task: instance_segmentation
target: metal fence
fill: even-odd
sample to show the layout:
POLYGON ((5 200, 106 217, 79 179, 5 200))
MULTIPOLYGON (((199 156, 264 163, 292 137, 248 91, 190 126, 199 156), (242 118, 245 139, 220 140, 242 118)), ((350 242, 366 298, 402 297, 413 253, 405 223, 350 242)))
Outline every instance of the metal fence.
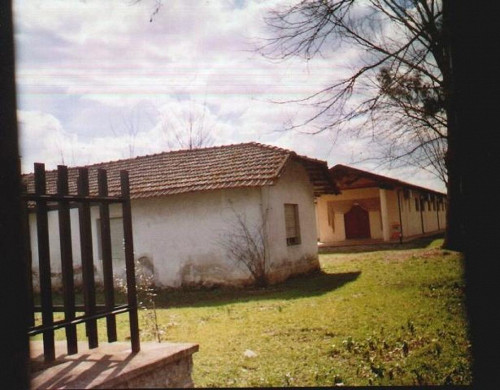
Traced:
POLYGON ((25 212, 26 255, 30 285, 31 322, 28 329, 28 336, 43 334, 44 358, 46 362, 55 360, 55 330, 65 329, 68 355, 78 353, 77 338, 77 325, 84 323, 90 349, 98 347, 98 335, 97 320, 105 318, 108 342, 117 342, 116 315, 128 312, 132 351, 137 353, 140 349, 133 247, 131 210, 128 171, 120 171, 120 182, 121 196, 108 196, 108 175, 104 169, 97 169, 97 194, 89 196, 89 172, 87 168, 78 168, 76 187, 76 193, 69 194, 68 167, 60 165, 57 170, 55 193, 48 193, 45 166, 37 162, 34 167, 34 173, 29 180, 34 180, 30 187, 35 190, 28 193, 27 186, 22 195, 25 212), (110 204, 121 204, 126 272, 126 304, 116 304, 115 299, 110 226, 110 204), (99 239, 102 250, 102 266, 103 302, 97 302, 91 222, 91 206, 99 206, 100 233, 99 239), (51 265, 49 242, 49 235, 55 233, 48 230, 58 228, 62 286, 62 304, 54 304, 51 265), (70 209, 78 208, 78 219, 82 280, 83 305, 76 303, 76 297, 70 209), (36 224, 32 229, 36 231, 36 247, 38 254, 38 275, 33 274, 33 260, 31 255, 30 214, 35 214, 36 224), (48 214, 53 212, 57 213, 58 227, 49 226, 48 214), (53 315, 58 312, 64 314, 63 319, 55 319, 53 315), (35 292, 33 286, 36 281, 39 285, 39 294, 35 292), (35 321, 35 313, 41 313, 41 321, 35 321))

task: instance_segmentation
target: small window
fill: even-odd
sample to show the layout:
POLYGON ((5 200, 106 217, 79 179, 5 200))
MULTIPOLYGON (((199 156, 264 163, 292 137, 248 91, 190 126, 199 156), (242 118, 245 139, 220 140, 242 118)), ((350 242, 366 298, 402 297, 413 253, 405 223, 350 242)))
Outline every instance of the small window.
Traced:
POLYGON ((418 211, 419 211, 419 199, 417 198, 415 198, 415 210, 418 211))
POLYGON ((300 231, 298 211, 298 204, 284 204, 285 219, 286 237, 286 241, 288 246, 300 244, 300 231))
POLYGON ((431 202, 429 201, 427 201, 428 209, 428 211, 431 211, 431 202))

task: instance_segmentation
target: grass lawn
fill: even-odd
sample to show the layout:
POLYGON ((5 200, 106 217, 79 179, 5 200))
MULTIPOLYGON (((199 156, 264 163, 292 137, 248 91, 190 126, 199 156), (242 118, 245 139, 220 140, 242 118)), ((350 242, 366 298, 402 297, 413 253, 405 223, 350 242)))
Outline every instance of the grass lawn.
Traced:
MULTIPOLYGON (((200 351, 194 355, 193 377, 196 387, 329 386, 340 384, 351 386, 364 385, 421 385, 444 384, 467 385, 471 383, 471 364, 464 299, 463 259, 458 253, 441 250, 439 239, 419 249, 408 245, 401 250, 383 250, 353 253, 321 253, 320 258, 322 272, 311 276, 292 279, 282 284, 264 289, 245 290, 217 289, 206 291, 161 292, 158 298, 158 319, 165 330, 164 341, 200 343, 200 351)), ((118 316, 120 339, 125 339, 127 331, 127 315, 118 316)), ((142 311, 141 321, 143 330, 149 329, 142 311)), ((142 340, 153 339, 145 331, 142 340)))

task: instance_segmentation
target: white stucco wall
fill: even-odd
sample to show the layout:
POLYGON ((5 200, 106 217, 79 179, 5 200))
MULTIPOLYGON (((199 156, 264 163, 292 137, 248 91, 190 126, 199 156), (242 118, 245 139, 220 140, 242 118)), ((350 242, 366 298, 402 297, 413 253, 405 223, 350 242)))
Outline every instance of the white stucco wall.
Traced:
MULTIPOLYGON (((60 250, 59 229, 58 225, 59 221, 57 212, 52 211, 48 213, 49 235, 49 253, 51 261, 51 272, 53 276, 53 282, 57 288, 61 286, 61 271, 60 250)), ((77 286, 81 281, 81 261, 79 233, 78 209, 70 209, 71 221, 71 230, 73 257, 73 264, 75 279, 77 286)), ((35 289, 38 285, 38 241, 36 217, 33 213, 29 215, 29 220, 31 247, 32 267, 34 274, 34 281, 35 289)), ((98 273, 95 278, 100 281, 100 276, 98 273)))
POLYGON ((262 203, 268 214, 268 226, 267 235, 269 251, 271 262, 271 276, 274 281, 282 280, 291 275, 310 271, 319 268, 317 242, 317 235, 314 199, 314 190, 307 173, 302 165, 292 162, 286 168, 276 185, 262 188, 262 203), (300 244, 294 245, 287 245, 285 226, 285 216, 284 212, 285 204, 297 204, 298 208, 300 231, 300 244))
MULTIPOLYGON (((175 287, 195 285, 244 284, 252 281, 248 270, 229 259, 223 241, 237 229, 237 216, 241 217, 252 231, 263 225, 263 215, 267 215, 266 239, 270 273, 272 282, 280 281, 293 274, 304 272, 318 267, 313 188, 305 170, 300 164, 289 163, 275 186, 218 190, 174 195, 158 198, 132 200, 132 215, 135 258, 147 258, 154 270, 155 282, 159 287, 175 287), (301 239, 300 245, 288 246, 286 242, 284 203, 298 204, 301 239)), ((54 286, 60 284, 60 256, 57 212, 49 212, 49 242, 54 286)), ((98 228, 99 208, 94 206, 91 210, 91 221, 94 263, 97 283, 102 279, 102 262, 99 257, 98 228)), ((78 220, 78 209, 71 210, 73 259, 77 272, 81 263, 78 220)), ((33 214, 30 219, 33 265, 36 273, 38 262, 36 231, 36 219, 33 214)), ((114 272, 117 277, 124 277, 124 258, 113 261, 114 272)), ((111 205, 110 218, 121 217, 121 205, 111 205)))
POLYGON ((400 196, 402 209, 403 233, 405 237, 420 235, 424 233, 430 233, 436 231, 444 230, 446 225, 446 211, 441 206, 438 211, 437 204, 435 209, 431 202, 431 209, 429 210, 428 201, 424 202, 424 210, 417 210, 415 206, 415 199, 420 198, 420 193, 415 191, 411 191, 410 195, 406 200, 402 195, 400 196))
POLYGON ((135 200, 132 204, 135 258, 145 256, 151 259, 154 265, 155 281, 160 286, 179 287, 183 285, 212 284, 230 284, 234 281, 246 280, 249 276, 246 270, 235 265, 228 257, 222 244, 226 236, 236 229, 236 213, 246 220, 249 227, 255 227, 261 225, 260 188, 248 188, 244 189, 219 190, 175 195, 156 199, 135 200))

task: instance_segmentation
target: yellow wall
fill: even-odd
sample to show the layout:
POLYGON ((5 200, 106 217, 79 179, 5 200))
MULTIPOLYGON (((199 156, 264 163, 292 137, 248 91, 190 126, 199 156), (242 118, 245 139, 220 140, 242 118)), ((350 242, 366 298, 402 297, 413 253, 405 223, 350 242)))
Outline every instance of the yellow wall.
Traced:
MULTIPOLYGON (((379 192, 377 188, 369 188, 367 189, 361 189, 344 191, 342 194, 336 195, 323 195, 318 198, 316 203, 317 217, 317 224, 318 238, 320 242, 328 242, 345 240, 344 214, 340 213, 335 213, 335 227, 334 231, 328 223, 327 201, 335 201, 363 199, 377 197, 379 196, 379 192)), ((379 211, 369 211, 370 229, 372 238, 382 238, 381 217, 379 211)))
POLYGON ((392 234, 397 233, 393 226, 402 223, 402 233, 404 238, 444 230, 446 221, 446 212, 441 205, 438 211, 436 199, 436 210, 432 204, 429 211, 429 201, 425 201, 423 211, 415 210, 415 198, 420 198, 420 192, 410 190, 409 197, 405 199, 402 191, 389 190, 374 188, 344 190, 340 195, 321 195, 316 202, 318 241, 325 243, 341 241, 345 240, 344 214, 335 212, 335 227, 334 231, 328 223, 327 201, 334 201, 353 200, 378 197, 381 202, 381 211, 369 211, 371 238, 387 240, 396 237, 392 234), (398 207, 398 195, 400 202, 398 207))

